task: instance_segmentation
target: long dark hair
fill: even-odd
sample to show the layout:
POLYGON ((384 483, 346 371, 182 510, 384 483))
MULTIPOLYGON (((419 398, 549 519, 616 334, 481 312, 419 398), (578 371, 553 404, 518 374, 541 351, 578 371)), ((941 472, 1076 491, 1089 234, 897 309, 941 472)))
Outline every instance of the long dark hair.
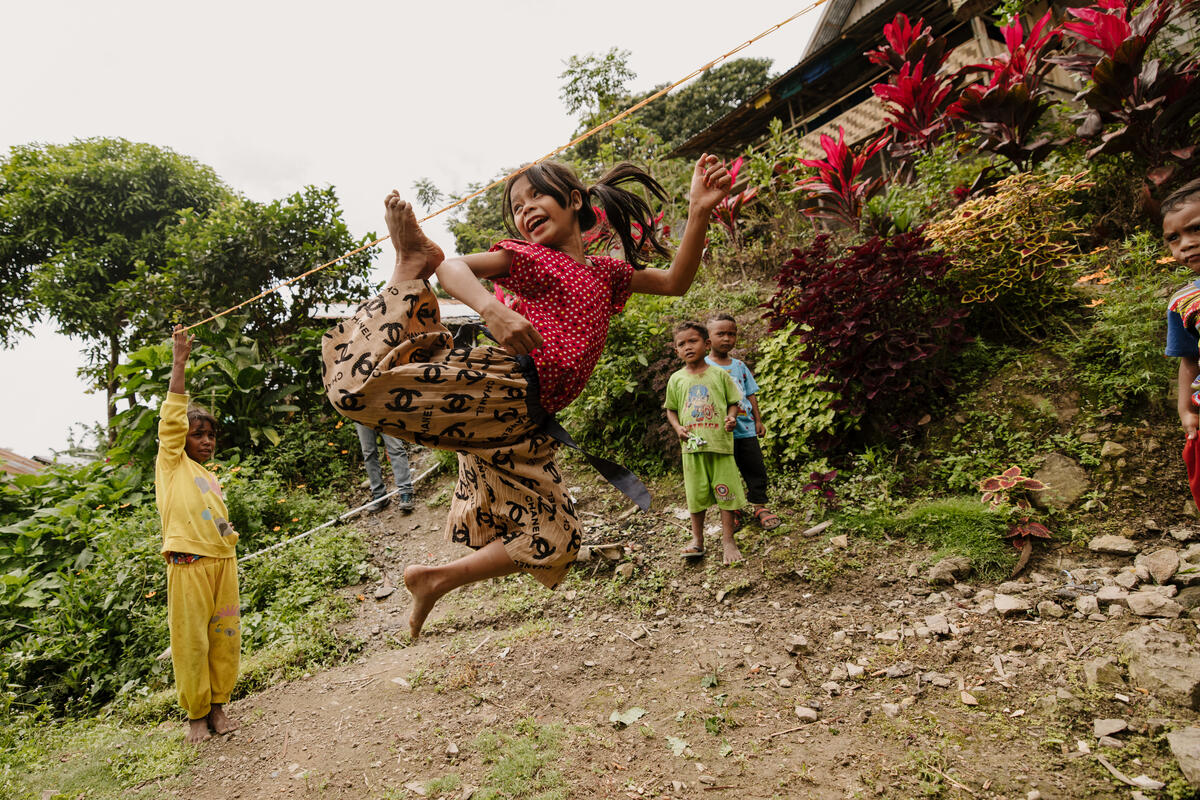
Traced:
POLYGON ((644 170, 628 162, 618 164, 608 171, 591 187, 586 187, 571 168, 559 162, 548 161, 530 166, 523 172, 509 179, 505 185, 502 210, 505 226, 511 235, 518 235, 511 205, 512 186, 521 177, 528 179, 534 190, 551 197, 564 208, 568 206, 571 193, 578 190, 584 200, 578 215, 581 231, 586 232, 599 222, 592 203, 597 203, 604 211, 608 221, 620 240, 625 259, 636 269, 642 269, 645 265, 641 258, 643 247, 647 246, 660 255, 669 257, 670 251, 658 238, 658 231, 649 205, 642 197, 621 186, 632 182, 643 187, 664 203, 669 199, 663 187, 644 170), (634 225, 641 228, 641 238, 635 238, 634 225))

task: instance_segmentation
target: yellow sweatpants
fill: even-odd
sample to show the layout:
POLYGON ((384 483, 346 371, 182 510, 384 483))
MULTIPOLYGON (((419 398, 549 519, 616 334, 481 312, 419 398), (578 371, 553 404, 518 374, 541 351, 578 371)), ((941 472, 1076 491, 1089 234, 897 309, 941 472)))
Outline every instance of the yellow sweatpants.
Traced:
POLYGON ((222 704, 228 701, 239 671, 240 649, 240 615, 236 559, 206 557, 189 564, 167 564, 168 617, 174 674, 180 702, 191 720, 206 718, 212 704, 222 704))

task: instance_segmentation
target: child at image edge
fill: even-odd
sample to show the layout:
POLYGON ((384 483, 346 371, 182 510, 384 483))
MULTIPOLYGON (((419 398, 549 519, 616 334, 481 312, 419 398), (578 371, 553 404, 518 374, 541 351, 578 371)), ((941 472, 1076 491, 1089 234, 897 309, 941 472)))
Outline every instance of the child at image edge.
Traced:
POLYGON ((768 479, 759 439, 765 432, 757 402, 758 386, 748 366, 742 361, 729 355, 737 342, 738 329, 735 319, 727 314, 717 314, 707 325, 711 342, 711 351, 706 361, 728 372, 736 383, 743 397, 737 423, 733 433, 735 462, 745 482, 747 498, 752 507, 755 520, 765 530, 773 530, 781 524, 779 517, 766 508, 768 479))
MULTIPOLYGON (((1197 323, 1200 319, 1200 279, 1175 292, 1169 302, 1166 356, 1180 358, 1178 373, 1178 414, 1187 438, 1183 456, 1188 468, 1188 476, 1194 500, 1200 505, 1200 443, 1197 439, 1198 417, 1195 399, 1200 388, 1196 383, 1200 370, 1200 335, 1197 331, 1197 323)), ((1200 178, 1189 182, 1168 196, 1162 204, 1164 241, 1177 263, 1187 266, 1193 273, 1200 274, 1200 178)))
POLYGON ((155 479, 156 500, 163 531, 162 553, 167 563, 167 593, 172 662, 180 702, 189 716, 188 741, 195 744, 210 738, 210 730, 221 735, 236 729, 237 725, 223 712, 240 669, 240 615, 235 544, 239 536, 230 524, 219 482, 203 465, 215 452, 215 419, 203 409, 189 408, 185 385, 185 370, 193 340, 177 326, 173 335, 173 362, 168 394, 161 407, 155 479))
POLYGON ((708 330, 701 324, 689 321, 676 326, 673 343, 677 354, 685 366, 671 375, 667 385, 665 405, 668 421, 681 440, 685 492, 692 525, 693 541, 682 553, 685 558, 702 556, 704 552, 704 520, 707 509, 714 504, 720 508, 724 562, 730 565, 743 559, 734 538, 735 512, 746 504, 740 477, 733 455, 734 447, 732 432, 736 426, 742 395, 729 373, 708 363, 706 357, 710 343, 708 330))
POLYGON ((665 191, 650 175, 630 164, 619 164, 589 187, 566 165, 551 162, 535 163, 506 182, 501 209, 509 232, 521 238, 498 241, 489 251, 449 258, 422 232, 411 206, 394 192, 385 199, 385 218, 396 253, 395 271, 381 294, 361 304, 354 316, 329 330, 323 342, 323 380, 329 400, 345 417, 406 441, 458 452, 458 479, 445 526, 445 537, 474 551, 441 565, 408 564, 403 576, 413 600, 408 623, 414 639, 438 600, 450 590, 478 581, 523 571, 553 590, 578 555, 583 533, 555 458, 558 442, 546 430, 547 419, 579 396, 604 347, 611 318, 622 311, 632 293, 680 296, 691 286, 699 266, 712 209, 728 194, 732 178, 718 158, 704 154, 693 168, 687 222, 668 269, 644 268, 648 249, 666 256, 649 204, 625 184, 665 199, 665 191), (479 313, 498 346, 457 347, 441 322, 439 304, 427 280, 435 273, 444 290, 479 313), (587 255, 582 234, 599 223, 598 206, 621 241, 624 259, 587 255), (480 279, 489 279, 515 297, 512 307, 498 300, 480 279))

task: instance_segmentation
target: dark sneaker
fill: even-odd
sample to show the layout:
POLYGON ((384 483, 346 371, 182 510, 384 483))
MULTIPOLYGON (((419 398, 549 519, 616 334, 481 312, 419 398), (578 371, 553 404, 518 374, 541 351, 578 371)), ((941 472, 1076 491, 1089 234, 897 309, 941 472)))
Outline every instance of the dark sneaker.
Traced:
POLYGON ((400 493, 398 500, 398 509, 406 513, 412 512, 414 509, 414 497, 412 493, 400 493))
POLYGON ((390 498, 381 498, 376 500, 367 507, 366 513, 370 515, 376 514, 387 508, 390 503, 390 498))

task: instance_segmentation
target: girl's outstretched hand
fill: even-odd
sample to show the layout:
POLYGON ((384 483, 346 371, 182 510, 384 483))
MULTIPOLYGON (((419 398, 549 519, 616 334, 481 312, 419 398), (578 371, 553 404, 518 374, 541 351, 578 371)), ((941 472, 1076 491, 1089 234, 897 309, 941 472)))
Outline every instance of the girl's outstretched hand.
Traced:
POLYGON ((704 154, 696 163, 691 184, 690 202, 693 207, 706 213, 711 211, 729 192, 732 186, 732 177, 722 161, 714 155, 704 154))
POLYGON ((504 306, 497 304, 495 310, 488 315, 485 322, 491 334, 504 350, 514 355, 527 355, 543 345, 542 337, 530 322, 520 314, 504 306))
POLYGON ((194 340, 194 336, 185 332, 182 325, 176 324, 174 327, 172 336, 173 352, 173 360, 186 362, 190 354, 194 340))

